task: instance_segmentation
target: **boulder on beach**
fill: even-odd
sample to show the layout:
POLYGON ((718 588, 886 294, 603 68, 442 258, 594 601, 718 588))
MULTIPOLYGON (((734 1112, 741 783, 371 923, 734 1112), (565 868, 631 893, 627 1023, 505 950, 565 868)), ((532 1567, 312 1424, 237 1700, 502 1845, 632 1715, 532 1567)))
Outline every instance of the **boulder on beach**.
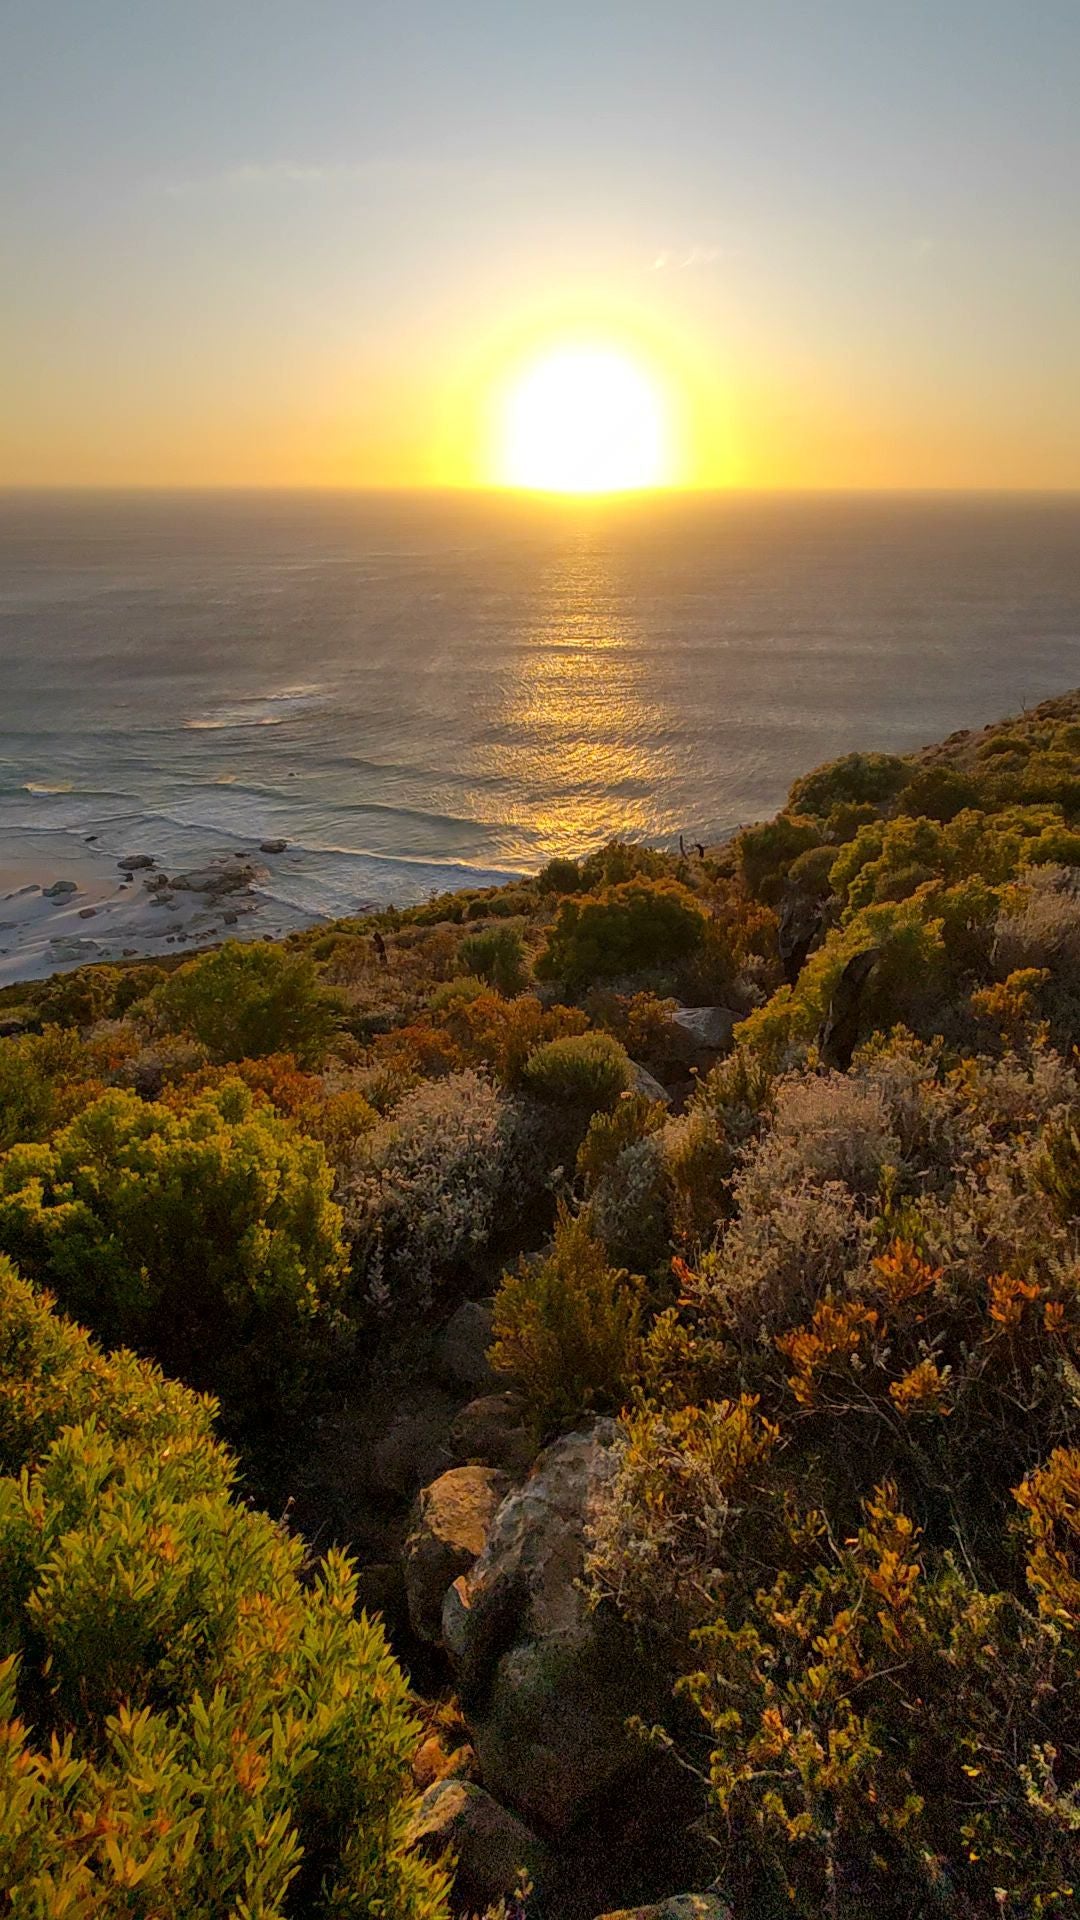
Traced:
POLYGON ((259 872, 254 862, 228 858, 220 864, 191 870, 175 875, 171 883, 174 889, 218 895, 234 892, 250 887, 259 872))
POLYGON ((119 869, 129 874, 153 867, 155 863, 152 857, 143 853, 120 857, 116 864, 119 869))
POLYGON ((42 889, 43 897, 47 899, 54 899, 68 896, 77 892, 77 883, 69 879, 61 879, 42 889))
POLYGON ((272 838, 260 842, 259 852, 270 854, 279 854, 287 850, 288 842, 283 838, 272 838))

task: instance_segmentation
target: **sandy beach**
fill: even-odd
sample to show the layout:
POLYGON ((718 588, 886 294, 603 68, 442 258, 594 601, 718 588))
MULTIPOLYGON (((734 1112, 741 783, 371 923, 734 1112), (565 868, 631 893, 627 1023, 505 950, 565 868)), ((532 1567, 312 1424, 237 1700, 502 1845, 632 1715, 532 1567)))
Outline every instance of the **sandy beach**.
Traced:
POLYGON ((0 985, 42 977, 96 961, 113 961, 209 945, 227 938, 273 938, 314 923, 318 916, 289 905, 266 892, 276 870, 299 875, 312 857, 276 842, 211 857, 204 867, 169 873, 139 849, 118 859, 86 842, 80 852, 69 834, 41 834, 38 858, 0 859, 0 985))

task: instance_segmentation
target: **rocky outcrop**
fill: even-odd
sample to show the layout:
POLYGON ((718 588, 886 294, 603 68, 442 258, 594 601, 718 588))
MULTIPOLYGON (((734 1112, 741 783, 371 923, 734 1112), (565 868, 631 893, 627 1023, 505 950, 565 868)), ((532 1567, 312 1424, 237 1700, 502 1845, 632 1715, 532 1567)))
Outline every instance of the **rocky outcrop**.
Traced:
POLYGON ((425 1857, 438 1859, 450 1848, 456 1857, 452 1902, 458 1912, 475 1913, 513 1894, 523 1874, 535 1882, 543 1877, 546 1853, 534 1833, 477 1785, 455 1780, 442 1780, 425 1790, 412 1818, 409 1839, 425 1857))
POLYGON ((456 1405, 450 1395, 433 1390, 426 1393, 420 1404, 403 1407, 374 1442, 364 1457, 363 1470, 369 1488, 386 1499, 410 1499, 424 1485, 433 1480, 452 1463, 447 1440, 456 1405))
POLYGON ((631 1061, 632 1078, 631 1091, 651 1100, 659 1101, 668 1106, 672 1104, 671 1093, 643 1066, 639 1062, 631 1061))
POLYGON ((485 1548, 469 1572, 456 1580, 445 1598, 442 1627, 485 1784, 494 1795, 546 1830, 562 1833, 592 1801, 640 1764, 643 1752, 624 1727, 629 1714, 659 1713, 666 1686, 653 1691, 642 1662, 617 1620, 605 1611, 592 1612, 580 1588, 587 1517, 597 1491, 613 1472, 614 1421, 603 1421, 558 1440, 541 1454, 526 1482, 499 1507, 485 1548))
POLYGON ((822 1063, 828 1068, 844 1072, 850 1067, 852 1056, 861 1036, 862 1014, 866 988, 880 957, 880 949, 872 947, 854 955, 848 960, 836 984, 826 1017, 819 1034, 819 1043, 822 1063))
POLYGON ((501 1469, 512 1478, 521 1478, 534 1463, 539 1448, 535 1436, 526 1422, 520 1400, 512 1391, 481 1396, 467 1403, 457 1415, 450 1430, 449 1447, 456 1464, 479 1464, 501 1469))
POLYGON ((404 1550, 403 1560, 410 1619, 417 1637, 434 1644, 440 1639, 443 1601, 455 1578, 467 1572, 483 1549, 496 1511, 510 1484, 504 1474, 488 1467, 472 1465, 449 1470, 421 1492, 404 1550))
POLYGON ((446 1386, 476 1393, 484 1391, 497 1384, 487 1358, 493 1339, 493 1311, 491 1303, 486 1301, 466 1301, 459 1306, 438 1335, 433 1354, 435 1374, 446 1386))

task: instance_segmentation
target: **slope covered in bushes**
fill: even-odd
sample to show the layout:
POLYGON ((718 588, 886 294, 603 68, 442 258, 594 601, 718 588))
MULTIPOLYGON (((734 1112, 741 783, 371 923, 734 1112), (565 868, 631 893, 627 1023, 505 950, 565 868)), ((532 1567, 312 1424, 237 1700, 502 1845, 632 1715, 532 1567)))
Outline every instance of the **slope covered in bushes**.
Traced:
MULTIPOLYGON (((444 1763, 537 1825, 526 1920, 572 1920, 707 1882, 743 1916, 977 1920, 1075 1911, 1080 1876, 1080 696, 914 755, 852 754, 797 781, 781 814, 700 857, 615 844, 516 884, 157 967, 92 968, 0 995, 0 1250, 19 1263, 0 1291, 0 1419, 11 1884, 27 1889, 19 1913, 155 1913, 159 1887, 179 1913, 439 1913, 441 1881, 405 1847, 402 1775, 414 1741, 403 1682, 375 1628, 353 1618, 353 1577, 334 1554, 304 1570, 299 1541, 236 1498, 234 1471, 191 1388, 214 1390, 246 1490, 352 1549, 459 1741, 444 1763), (395 1592, 402 1559, 447 1585, 475 1560, 500 1499, 517 1528, 512 1486, 540 1447, 599 1417, 604 1469, 544 1600, 596 1666, 596 1696, 522 1699, 523 1724, 580 1732, 624 1752, 627 1686, 640 1673, 637 1727, 616 1803, 560 1754, 560 1831, 527 1803, 516 1771, 482 1737, 485 1701, 440 1635, 442 1586, 422 1596, 423 1649, 395 1592), (101 1340, 139 1353, 108 1356, 46 1305, 46 1287, 101 1340), (463 1533, 419 1544, 417 1512, 456 1516, 463 1533), (488 1361, 461 1331, 487 1327, 488 1361)), ((514 1890, 505 1858, 492 1881, 456 1828, 473 1905, 514 1890)), ((528 1664, 519 1647, 499 1671, 503 1690, 528 1664)))

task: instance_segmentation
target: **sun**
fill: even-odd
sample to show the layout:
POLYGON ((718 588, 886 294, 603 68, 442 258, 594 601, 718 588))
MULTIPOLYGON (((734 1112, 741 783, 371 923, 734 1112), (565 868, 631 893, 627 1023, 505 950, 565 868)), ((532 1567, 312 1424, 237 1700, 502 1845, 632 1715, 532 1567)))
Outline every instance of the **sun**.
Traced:
POLYGON ((501 479, 509 486, 564 493, 592 494, 658 487, 667 483, 670 471, 669 428, 663 398, 648 373, 621 351, 601 345, 573 345, 553 349, 531 363, 512 384, 504 402, 501 426, 501 479))

